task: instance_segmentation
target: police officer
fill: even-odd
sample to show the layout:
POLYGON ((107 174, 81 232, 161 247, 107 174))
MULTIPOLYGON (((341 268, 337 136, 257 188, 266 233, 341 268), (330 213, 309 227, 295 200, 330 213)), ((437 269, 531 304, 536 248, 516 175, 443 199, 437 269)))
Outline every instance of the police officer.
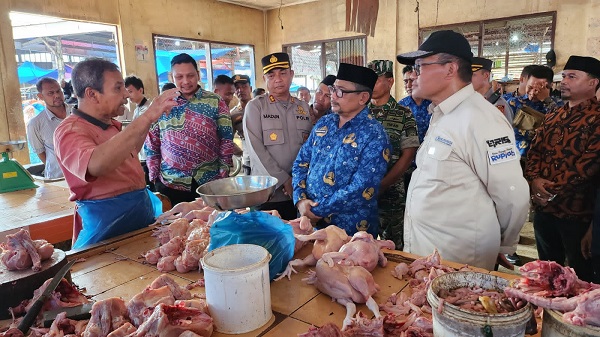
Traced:
POLYGON ((487 100, 499 109, 507 119, 508 121, 512 123, 513 117, 513 113, 507 101, 501 96, 500 90, 494 91, 491 81, 491 71, 493 63, 492 60, 478 57, 473 57, 472 70, 472 79, 471 81, 475 90, 481 94, 487 100))
POLYGON ((392 240, 399 251, 403 249, 403 222, 406 196, 404 184, 404 174, 414 159, 419 143, 415 119, 410 109, 399 105, 395 99, 391 96, 390 91, 394 83, 393 72, 393 62, 389 60, 375 60, 368 63, 367 67, 373 70, 378 76, 369 106, 372 114, 383 126, 390 140, 392 148, 386 174, 381 183, 379 197, 379 212, 380 228, 379 233, 382 238, 392 240))
POLYGON ((297 211, 291 198, 293 194, 291 172, 293 163, 302 145, 309 136, 312 126, 307 103, 293 97, 290 93, 290 88, 294 74, 290 66, 290 61, 287 53, 273 53, 262 58, 264 78, 267 86, 268 94, 259 96, 247 103, 243 119, 243 127, 251 168, 251 175, 269 175, 278 178, 277 190, 271 201, 262 205, 262 209, 268 210, 273 209, 278 211, 283 219, 289 220, 297 218, 297 211))

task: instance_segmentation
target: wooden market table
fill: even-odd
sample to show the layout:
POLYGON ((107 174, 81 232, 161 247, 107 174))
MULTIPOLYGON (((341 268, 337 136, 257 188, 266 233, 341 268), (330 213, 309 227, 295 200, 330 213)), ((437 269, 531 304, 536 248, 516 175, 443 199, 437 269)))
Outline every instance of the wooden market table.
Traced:
MULTIPOLYGON (((91 249, 67 252, 68 260, 82 258, 86 260, 74 265, 71 272, 72 281, 84 290, 83 292, 94 300, 100 300, 112 297, 121 297, 127 301, 145 288, 157 277, 161 274, 154 265, 146 264, 141 256, 143 252, 158 246, 157 240, 150 236, 153 228, 146 228, 97 245, 91 249)), ((308 285, 302 280, 310 268, 297 268, 298 274, 292 275, 291 281, 286 279, 270 283, 273 318, 261 328, 238 336, 244 337, 271 336, 292 336, 306 332, 311 325, 321 326, 330 321, 341 327, 346 311, 345 307, 333 302, 329 296, 321 293, 312 285, 308 285)), ((400 280, 393 277, 390 273, 399 262, 410 263, 420 256, 397 251, 387 251, 388 264, 385 268, 377 267, 372 273, 381 290, 373 296, 377 303, 382 304, 394 293, 406 290, 408 279, 400 280)), ((203 273, 195 271, 183 274, 174 271, 167 273, 181 285, 187 285, 203 278, 203 273)), ((308 244, 297 253, 295 257, 303 257, 309 254, 312 246, 308 244)), ((364 304, 357 305, 357 309, 368 315, 372 314, 364 304)), ((204 294, 205 287, 196 287, 190 291, 194 294, 204 294)), ((450 262, 443 263, 459 269, 462 265, 450 262)), ((517 276, 493 272, 497 275, 510 278, 517 276)), ((213 336, 231 336, 214 331, 213 336)), ((0 327, 5 326, 8 322, 0 322, 0 327)), ((479 268, 477 271, 488 272, 479 268)))
POLYGON ((0 193, 0 242, 5 242, 5 235, 13 233, 21 228, 29 230, 33 239, 44 239, 54 244, 71 239, 72 235, 74 207, 74 203, 68 200, 70 192, 65 181, 49 182, 35 180, 34 183, 40 187, 33 189, 28 189, 4 193, 0 193))

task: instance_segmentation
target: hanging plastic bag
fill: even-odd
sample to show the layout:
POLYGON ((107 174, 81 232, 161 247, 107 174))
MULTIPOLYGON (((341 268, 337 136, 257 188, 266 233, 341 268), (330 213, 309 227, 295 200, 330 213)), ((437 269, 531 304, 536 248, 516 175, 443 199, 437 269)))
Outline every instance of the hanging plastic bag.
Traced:
POLYGON ((210 230, 210 240, 209 251, 225 246, 235 244, 253 244, 261 246, 268 250, 272 257, 269 263, 270 280, 272 280, 280 273, 284 270, 294 254, 294 250, 295 240, 292 226, 285 223, 279 218, 263 212, 257 211, 253 211, 245 214, 239 214, 235 212, 223 212, 218 215, 210 230))

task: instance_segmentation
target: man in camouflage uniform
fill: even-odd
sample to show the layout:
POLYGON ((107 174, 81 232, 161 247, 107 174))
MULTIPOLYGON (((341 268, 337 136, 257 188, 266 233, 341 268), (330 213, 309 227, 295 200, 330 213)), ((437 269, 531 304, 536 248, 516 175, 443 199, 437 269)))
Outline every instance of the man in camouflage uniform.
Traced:
POLYGON ((410 109, 399 105, 395 99, 391 96, 390 91, 394 83, 393 72, 393 62, 388 60, 375 60, 368 63, 368 68, 374 70, 378 76, 369 107, 373 116, 382 124, 390 140, 392 149, 387 172, 381 183, 379 198, 380 235, 382 239, 388 239, 394 241, 397 250, 403 250, 403 224, 406 195, 404 185, 404 174, 414 159, 419 143, 415 119, 410 109))

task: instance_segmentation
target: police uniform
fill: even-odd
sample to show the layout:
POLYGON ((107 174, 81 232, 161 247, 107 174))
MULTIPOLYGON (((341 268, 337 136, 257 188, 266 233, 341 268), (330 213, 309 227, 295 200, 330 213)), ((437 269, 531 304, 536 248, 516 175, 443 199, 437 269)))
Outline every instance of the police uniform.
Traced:
MULTIPOLYGON (((389 162, 387 168, 387 173, 391 170, 399 159, 404 149, 409 148, 419 148, 419 141, 415 119, 410 109, 399 105, 394 98, 390 95, 388 102, 381 106, 376 106, 371 103, 369 105, 372 114, 382 125, 389 138, 391 146, 391 153, 389 162)), ((404 215, 406 196, 404 183, 404 179, 400 179, 388 188, 379 198, 379 213, 380 227, 379 234, 382 239, 392 240, 395 244, 397 250, 402 250, 403 246, 404 215)), ((393 73, 393 63, 388 60, 376 60, 370 62, 367 67, 375 71, 378 76, 388 73, 393 73)))
MULTIPOLYGON (((249 102, 246 106, 243 121, 243 128, 246 141, 246 150, 249 155, 252 175, 268 175, 278 178, 277 190, 269 203, 263 205, 263 209, 269 208, 278 210, 284 219, 289 220, 298 217, 291 197, 284 194, 283 185, 291 176, 293 163, 301 147, 308 137, 312 128, 307 103, 291 96, 289 101, 281 102, 276 100, 274 96, 268 94, 259 96, 249 102)), ((268 73, 270 70, 280 68, 286 69, 290 67, 288 54, 283 53, 277 53, 268 55, 262 59, 264 74, 268 73)))
MULTIPOLYGON (((508 121, 512 123, 514 115, 512 111, 505 98, 497 92, 490 86, 489 90, 483 95, 486 100, 491 103, 499 109, 502 114, 506 117, 508 121)), ((472 72, 483 70, 491 71, 493 63, 492 60, 484 58, 477 57, 473 57, 472 68, 472 72)))

